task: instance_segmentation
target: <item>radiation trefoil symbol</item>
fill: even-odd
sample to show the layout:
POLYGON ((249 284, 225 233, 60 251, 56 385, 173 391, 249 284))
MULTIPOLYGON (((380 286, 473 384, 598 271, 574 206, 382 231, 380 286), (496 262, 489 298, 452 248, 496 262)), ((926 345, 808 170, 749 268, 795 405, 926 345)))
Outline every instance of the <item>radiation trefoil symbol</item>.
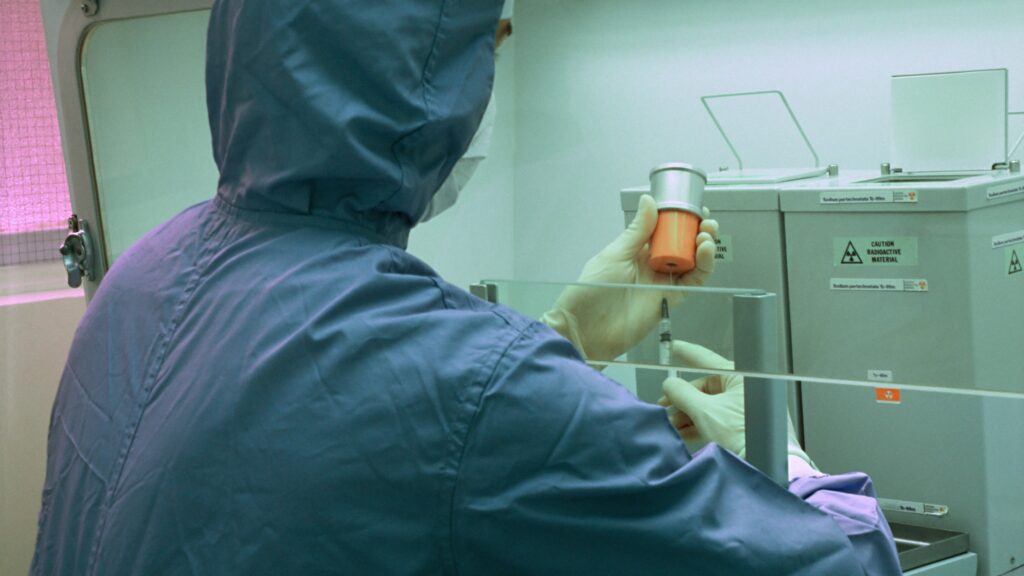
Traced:
POLYGON ((846 248, 841 261, 841 264, 864 264, 851 240, 846 248))

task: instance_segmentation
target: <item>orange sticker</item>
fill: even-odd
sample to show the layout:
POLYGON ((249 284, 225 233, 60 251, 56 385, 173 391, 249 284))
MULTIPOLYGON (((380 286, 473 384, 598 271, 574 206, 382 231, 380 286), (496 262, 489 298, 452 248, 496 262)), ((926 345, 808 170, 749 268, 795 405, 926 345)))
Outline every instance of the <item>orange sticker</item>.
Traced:
POLYGON ((886 403, 899 404, 901 401, 901 390, 894 388, 876 388, 875 393, 876 401, 886 403))

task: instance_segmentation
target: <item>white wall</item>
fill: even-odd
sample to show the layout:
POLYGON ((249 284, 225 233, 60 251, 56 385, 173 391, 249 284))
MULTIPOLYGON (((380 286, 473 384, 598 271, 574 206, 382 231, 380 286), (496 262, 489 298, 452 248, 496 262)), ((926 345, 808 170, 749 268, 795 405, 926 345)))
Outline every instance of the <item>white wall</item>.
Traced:
POLYGON ((426 223, 414 228, 407 250, 431 265, 448 281, 463 288, 484 279, 507 279, 513 276, 513 218, 514 214, 513 169, 515 154, 515 96, 514 89, 516 36, 512 35, 501 47, 497 63, 494 90, 497 113, 490 151, 452 208, 426 223))
MULTIPOLYGON (((825 163, 837 163, 846 168, 873 168, 888 159, 889 79, 891 74, 1000 67, 1010 68, 1010 109, 1024 109, 1024 3, 1019 0, 818 0, 636 0, 519 0, 516 10, 517 62, 516 68, 515 277, 521 279, 573 280, 584 261, 610 240, 623 225, 617 192, 621 187, 645 184, 649 168, 665 161, 684 161, 711 169, 735 163, 699 103, 700 95, 775 88, 785 92, 825 163)), ((1019 118, 1010 123, 1014 141, 1024 125, 1019 118)))
MULTIPOLYGON (((47 434, 53 401, 74 331, 85 309, 84 298, 78 290, 74 296, 46 300, 51 296, 41 294, 36 302, 10 303, 12 297, 0 296, 0 574, 27 574, 32 557, 45 470, 47 434)), ((3 282, 13 274, 20 274, 15 266, 0 269, 0 289, 7 285, 3 282)), ((57 279, 62 275, 58 263, 53 263, 57 279)), ((28 267, 22 267, 33 276, 38 276, 28 267)))

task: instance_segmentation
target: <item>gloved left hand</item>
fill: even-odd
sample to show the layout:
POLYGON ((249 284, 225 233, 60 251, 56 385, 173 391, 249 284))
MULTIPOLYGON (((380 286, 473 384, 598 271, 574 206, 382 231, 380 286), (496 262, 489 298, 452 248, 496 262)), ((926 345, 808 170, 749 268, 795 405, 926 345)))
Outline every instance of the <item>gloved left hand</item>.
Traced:
MULTIPOLYGON (((612 361, 634 346, 655 326, 660 318, 660 303, 665 294, 656 290, 570 286, 565 289, 551 310, 542 316, 541 320, 572 342, 585 359, 612 361)), ((657 206, 652 196, 644 195, 640 199, 637 213, 633 221, 620 236, 587 262, 578 280, 582 283, 649 284, 667 284, 671 281, 684 286, 702 286, 714 269, 715 245, 718 223, 706 217, 700 224, 696 251, 696 268, 690 272, 674 277, 654 271, 649 265, 649 242, 657 223, 657 206)), ((668 297, 675 304, 680 295, 676 293, 668 297)))
MULTIPOLYGON (((744 382, 743 377, 735 374, 707 376, 690 382, 674 377, 666 379, 663 384, 664 395, 658 403, 669 408, 669 419, 683 439, 702 443, 714 442, 741 457, 745 457, 745 413, 744 382)), ((684 341, 673 341, 672 346, 673 363, 688 367, 721 370, 733 370, 735 364, 707 348, 684 341)))
MULTIPOLYGON (((663 384, 665 395, 658 403, 670 409, 669 419, 682 438, 692 441, 714 442, 743 458, 745 457, 745 406, 743 377, 734 373, 725 375, 712 375, 690 382, 677 378, 667 378, 663 384)), ((672 343, 673 363, 684 366, 717 370, 734 370, 734 363, 706 348, 692 343, 677 340, 672 343)), ((787 414, 788 436, 787 446, 790 478, 820 474, 815 464, 799 444, 792 421, 787 414)))

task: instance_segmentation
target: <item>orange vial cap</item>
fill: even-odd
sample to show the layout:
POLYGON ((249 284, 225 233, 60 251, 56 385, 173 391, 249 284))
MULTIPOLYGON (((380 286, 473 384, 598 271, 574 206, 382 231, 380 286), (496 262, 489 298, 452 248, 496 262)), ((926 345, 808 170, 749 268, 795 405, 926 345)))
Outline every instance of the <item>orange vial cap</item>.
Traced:
POLYGON ((656 227, 651 239, 649 265, 655 270, 662 273, 681 274, 688 272, 696 267, 696 240, 701 219, 695 214, 686 211, 666 209, 659 211, 656 227))

